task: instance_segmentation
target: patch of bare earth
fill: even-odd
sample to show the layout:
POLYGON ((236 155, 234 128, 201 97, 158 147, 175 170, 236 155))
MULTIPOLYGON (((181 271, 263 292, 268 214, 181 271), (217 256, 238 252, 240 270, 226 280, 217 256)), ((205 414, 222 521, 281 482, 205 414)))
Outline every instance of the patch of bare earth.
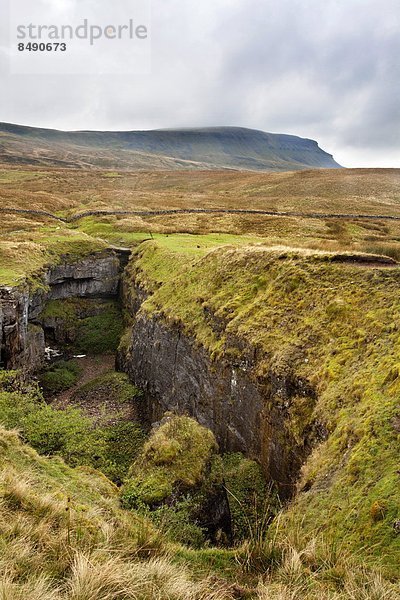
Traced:
POLYGON ((122 421, 131 421, 137 419, 136 408, 133 402, 126 402, 121 405, 118 398, 109 393, 109 389, 106 384, 93 386, 93 389, 85 390, 84 386, 103 376, 113 372, 115 364, 115 355, 111 355, 91 356, 87 356, 76 360, 81 368, 81 374, 75 385, 54 397, 51 404, 56 408, 65 409, 69 406, 75 406, 81 408, 86 415, 93 419, 94 423, 101 425, 112 425, 122 421))

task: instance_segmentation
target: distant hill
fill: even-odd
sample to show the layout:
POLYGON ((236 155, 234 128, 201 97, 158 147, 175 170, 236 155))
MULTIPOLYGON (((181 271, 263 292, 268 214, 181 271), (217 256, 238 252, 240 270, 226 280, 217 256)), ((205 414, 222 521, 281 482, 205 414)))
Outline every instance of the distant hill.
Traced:
POLYGON ((316 141, 285 134, 273 134, 245 128, 226 127, 116 132, 86 131, 68 132, 0 123, 0 162, 11 164, 26 165, 133 170, 162 169, 168 170, 189 169, 226 169, 260 171, 283 171, 326 168, 340 168, 331 155, 322 150, 316 141))

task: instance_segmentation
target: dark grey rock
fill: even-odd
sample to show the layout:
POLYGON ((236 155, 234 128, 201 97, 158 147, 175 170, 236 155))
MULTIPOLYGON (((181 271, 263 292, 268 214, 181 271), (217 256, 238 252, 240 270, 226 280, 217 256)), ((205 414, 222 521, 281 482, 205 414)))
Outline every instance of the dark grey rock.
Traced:
POLYGON ((26 286, 0 288, 0 362, 3 367, 8 369, 21 368, 27 371, 34 371, 42 365, 45 359, 45 345, 43 329, 39 317, 46 303, 50 300, 63 299, 72 297, 93 298, 112 298, 118 296, 121 271, 121 263, 115 252, 111 250, 93 254, 75 262, 67 262, 49 267, 43 278, 43 286, 31 294, 26 286))
POLYGON ((129 374, 133 382, 144 391, 143 416, 149 422, 159 421, 165 411, 171 411, 192 416, 200 423, 213 431, 222 451, 241 452, 260 463, 268 479, 275 482, 283 498, 291 497, 300 468, 311 449, 311 438, 317 434, 313 430, 300 442, 290 428, 289 410, 296 397, 307 397, 312 408, 316 402, 315 393, 309 383, 294 376, 289 364, 287 369, 275 368, 273 358, 269 375, 262 380, 255 376, 256 348, 246 348, 243 341, 231 339, 230 343, 240 347, 241 361, 225 359, 217 362, 212 361, 207 351, 175 324, 170 324, 163 318, 140 311, 140 303, 147 296, 142 288, 131 289, 125 302, 132 312, 138 311, 133 326, 130 346, 120 349, 117 360, 118 367, 129 374))

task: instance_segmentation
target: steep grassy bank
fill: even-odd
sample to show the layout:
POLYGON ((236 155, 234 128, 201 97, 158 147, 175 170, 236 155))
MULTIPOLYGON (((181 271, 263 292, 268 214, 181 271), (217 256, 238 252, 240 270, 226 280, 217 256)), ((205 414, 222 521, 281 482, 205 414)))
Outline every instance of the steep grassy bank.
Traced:
POLYGON ((178 325, 206 348, 215 361, 226 359, 240 363, 249 347, 256 348, 257 363, 252 376, 260 382, 267 381, 272 371, 282 377, 293 375, 311 384, 318 394, 315 407, 304 406, 304 398, 298 397, 285 409, 287 430, 300 439, 310 427, 318 426, 320 442, 304 466, 296 497, 285 516, 287 526, 307 534, 323 533, 336 543, 386 566, 389 572, 396 573, 400 555, 398 486, 399 416, 398 400, 399 382, 399 331, 397 321, 400 272, 397 267, 383 268, 329 255, 281 249, 273 250, 264 247, 222 248, 208 253, 168 249, 157 243, 148 242, 138 249, 130 269, 131 281, 144 287, 151 295, 141 308, 142 314, 162 316, 166 323, 178 325))
MULTIPOLYGON (((255 533, 236 551, 211 548, 192 550, 169 542, 164 533, 157 531, 146 516, 138 512, 122 510, 119 505, 117 488, 98 471, 82 467, 71 470, 59 457, 41 457, 31 448, 22 444, 15 433, 0 428, 0 593, 5 600, 146 600, 229 600, 251 598, 259 600, 313 600, 317 598, 321 600, 397 600, 400 586, 383 580, 379 573, 362 567, 344 551, 312 539, 301 548, 286 540, 279 541, 274 531, 255 533)), ((153 448, 165 451, 167 446, 155 444, 153 448)))
POLYGON ((167 556, 168 547, 146 517, 119 509, 117 490, 105 477, 96 471, 82 468, 74 470, 66 466, 60 459, 41 458, 32 449, 21 444, 16 434, 0 428, 0 543, 1 547, 0 570, 0 594, 3 599, 18 600, 153 600, 157 598, 169 598, 173 600, 230 600, 234 598, 229 584, 205 578, 195 583, 188 569, 182 565, 176 567, 167 556))

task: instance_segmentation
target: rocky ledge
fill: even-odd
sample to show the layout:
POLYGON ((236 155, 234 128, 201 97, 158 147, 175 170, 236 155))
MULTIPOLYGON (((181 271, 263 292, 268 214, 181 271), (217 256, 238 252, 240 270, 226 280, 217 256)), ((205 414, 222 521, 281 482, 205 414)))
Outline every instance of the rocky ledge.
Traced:
POLYGON ((68 261, 55 265, 50 266, 38 281, 35 291, 31 291, 26 283, 17 287, 6 287, 0 288, 0 364, 7 369, 20 368, 31 371, 36 370, 43 362, 45 354, 45 337, 40 319, 40 315, 48 301, 75 297, 86 298, 112 298, 118 295, 120 277, 122 266, 118 253, 112 250, 94 253, 74 262, 68 261))

